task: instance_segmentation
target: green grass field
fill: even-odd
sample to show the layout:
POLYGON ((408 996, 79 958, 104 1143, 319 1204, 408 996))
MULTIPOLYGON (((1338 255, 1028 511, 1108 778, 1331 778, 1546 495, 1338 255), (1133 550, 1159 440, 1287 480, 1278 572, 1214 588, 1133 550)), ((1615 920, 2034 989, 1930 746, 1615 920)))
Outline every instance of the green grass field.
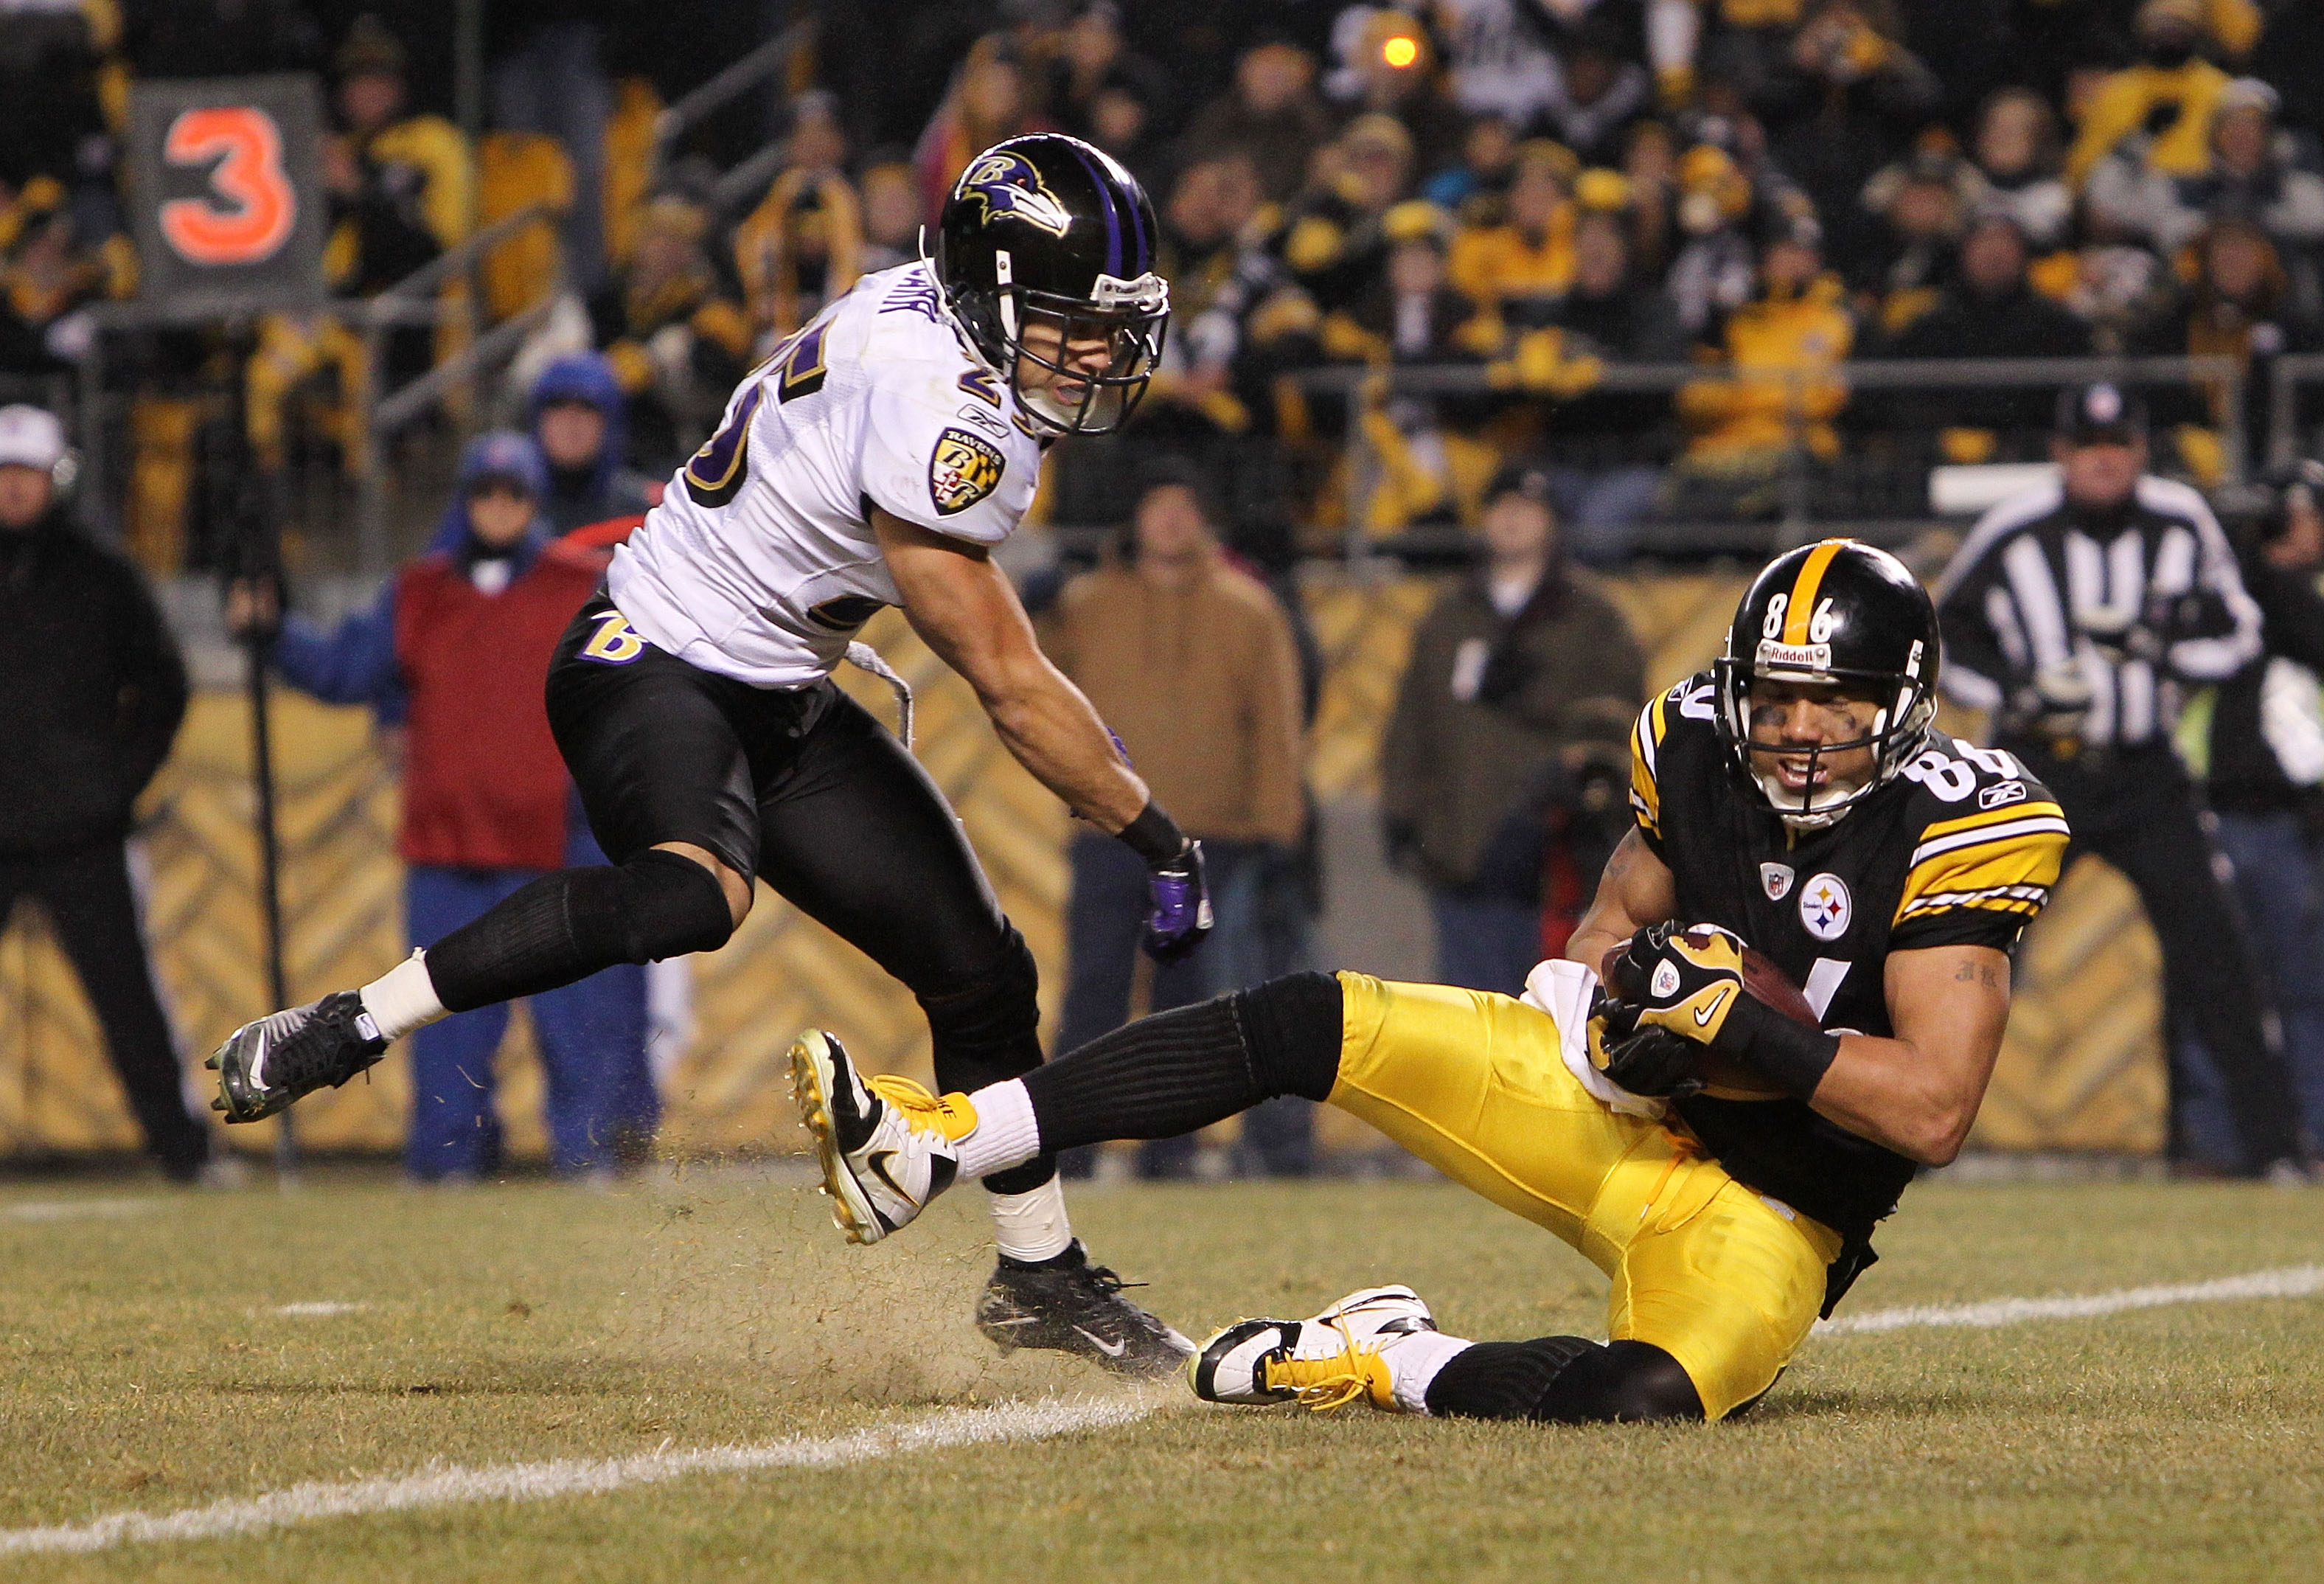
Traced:
MULTIPOLYGON (((2174 1305, 2089 1319, 1817 1338, 1757 1413, 1728 1427, 1550 1429, 1200 1408, 1166 1387, 1135 1422, 1037 1440, 902 1452, 848 1467, 699 1474, 610 1492, 337 1516, 222 1538, 137 1542, 78 1555, 0 1551, 0 1578, 267 1580, 983 1579, 2311 1579, 2324 1576, 2324 1296, 2174 1305)), ((135 1185, 0 1188, 0 1531, 175 1512, 295 1486, 558 1459, 607 1459, 916 1422, 938 1407, 1125 1394, 1105 1376, 1063 1359, 991 1354, 966 1321, 990 1255, 973 1194, 941 1203, 927 1227, 865 1252, 842 1246, 814 1194, 790 1181, 707 1171, 602 1194, 529 1183, 462 1193, 414 1193, 364 1175, 318 1177, 297 1194, 180 1195, 135 1185), (284 1316, 286 1304, 363 1307, 284 1316)), ((1333 1183, 1087 1190, 1074 1200, 1084 1235, 1190 1332, 1251 1312, 1306 1312, 1360 1283, 1404 1279, 1432 1299, 1447 1330, 1502 1337, 1602 1327, 1603 1279, 1546 1236, 1442 1183, 1333 1183)), ((2324 1260, 2324 1194, 2173 1185, 1969 1186, 1917 1189, 1845 1311, 2196 1281, 2324 1260)))

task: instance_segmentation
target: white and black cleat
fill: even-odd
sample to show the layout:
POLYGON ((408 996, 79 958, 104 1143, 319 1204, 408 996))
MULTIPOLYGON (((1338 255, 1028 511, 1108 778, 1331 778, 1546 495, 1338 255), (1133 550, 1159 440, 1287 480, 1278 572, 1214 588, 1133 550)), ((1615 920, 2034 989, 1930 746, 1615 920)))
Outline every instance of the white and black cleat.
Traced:
POLYGON ((1128 1284, 1108 1267, 1092 1264, 1078 1239, 1064 1254, 1047 1261, 1027 1264, 1003 1256, 980 1298, 976 1316, 979 1329, 1005 1351, 1021 1348, 1061 1351, 1088 1358, 1111 1372, 1136 1378, 1161 1378, 1184 1368, 1194 1345, 1174 1328, 1120 1295, 1128 1284))
POLYGON ((274 1115, 316 1088, 338 1087, 380 1061, 388 1044, 356 992, 342 992, 242 1025, 204 1064, 218 1074, 219 1093, 210 1104, 230 1124, 253 1122, 274 1115))
POLYGON ((798 1036, 789 1051, 794 1097, 816 1142, 825 1191, 834 1200, 834 1219, 852 1243, 869 1245, 908 1224, 958 1176, 955 1139, 974 1128, 974 1116, 957 1097, 940 1099, 909 1080, 885 1075, 863 1080, 835 1034, 811 1029, 798 1036))
POLYGON ((1257 1405, 1298 1403, 1318 1409, 1334 1408, 1362 1398, 1390 1412, 1396 1409, 1392 1378, 1382 1356, 1401 1337, 1437 1329, 1426 1304, 1408 1286, 1388 1285, 1352 1292, 1315 1316, 1304 1320, 1252 1319, 1227 1327, 1206 1339, 1188 1367, 1188 1380, 1195 1396, 1209 1403, 1257 1405))

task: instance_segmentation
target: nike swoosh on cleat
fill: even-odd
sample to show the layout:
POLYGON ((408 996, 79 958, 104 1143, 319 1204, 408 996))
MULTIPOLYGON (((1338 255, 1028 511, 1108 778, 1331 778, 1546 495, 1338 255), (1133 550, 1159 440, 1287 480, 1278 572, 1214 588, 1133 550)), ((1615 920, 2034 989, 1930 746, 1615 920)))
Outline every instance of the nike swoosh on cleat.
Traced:
POLYGON ((916 1202, 911 1196, 892 1178, 886 1163, 892 1159, 896 1152, 890 1150, 876 1152, 866 1158, 865 1167, 880 1179, 892 1191, 908 1204, 916 1202))
POLYGON ((1698 1026, 1707 1027, 1719 1012, 1732 991, 1732 987, 1722 987, 1711 1003, 1696 1010, 1693 1015, 1698 1026))
POLYGON ((1109 1357, 1120 1357, 1126 1351, 1127 1340, 1111 1342, 1078 1326, 1074 1326, 1073 1329, 1109 1357))

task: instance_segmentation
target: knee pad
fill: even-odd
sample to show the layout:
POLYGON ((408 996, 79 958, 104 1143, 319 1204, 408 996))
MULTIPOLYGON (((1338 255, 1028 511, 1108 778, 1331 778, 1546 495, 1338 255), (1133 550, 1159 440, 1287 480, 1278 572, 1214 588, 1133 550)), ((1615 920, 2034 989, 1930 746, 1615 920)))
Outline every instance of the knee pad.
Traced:
POLYGON ((1336 976, 1314 971, 1286 976, 1235 994, 1231 1002, 1242 1033, 1253 1079, 1265 1097, 1300 1096, 1318 1102, 1327 1099, 1336 1080, 1343 1034, 1343 1000, 1342 987, 1336 976))
POLYGON ((567 904, 574 940, 585 951, 637 964, 718 949, 733 935, 734 926, 726 896, 716 875, 697 861, 664 849, 648 848, 617 866, 575 870, 567 904))
POLYGON ((1661 1348, 1637 1340, 1619 1340, 1591 1348, 1574 1357, 1549 1384, 1531 1416, 1543 1422, 1566 1423, 1617 1422, 1700 1421, 1705 1417, 1704 1406, 1691 1378, 1677 1359, 1661 1348))
POLYGON ((1552 1385, 1578 1357, 1600 1349, 1583 1338, 1556 1335, 1521 1342, 1481 1342, 1462 1350, 1446 1362, 1426 1388, 1426 1403, 1433 1415, 1518 1421, 1539 1416, 1538 1406, 1552 1385))

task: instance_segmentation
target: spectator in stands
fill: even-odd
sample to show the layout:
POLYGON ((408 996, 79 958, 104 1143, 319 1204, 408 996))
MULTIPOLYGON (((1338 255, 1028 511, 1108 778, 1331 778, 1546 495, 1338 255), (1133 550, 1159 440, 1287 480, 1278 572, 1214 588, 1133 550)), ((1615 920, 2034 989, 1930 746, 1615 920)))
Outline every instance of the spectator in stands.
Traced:
POLYGON ((1986 186, 1985 201, 2007 209, 2030 245, 2038 252, 2058 247, 2067 240, 2073 216, 2072 196, 2060 174, 2061 161, 2055 112, 2039 96, 2024 88, 2006 88, 1991 96, 1980 112, 1972 153, 1986 186))
POLYGON ((1629 127, 1655 107, 1654 85, 1642 63, 1623 55, 1624 30, 1617 18, 1599 14, 1585 20, 1562 51, 1562 71, 1552 79, 1555 86, 1545 108, 1548 127, 1583 165, 1611 165, 1618 160, 1629 127))
POLYGON ((1848 282, 1858 293, 1867 315, 1891 331, 1929 310, 1955 272, 1957 249, 1986 187, 1977 169, 1952 151, 1949 134, 1941 134, 1904 160, 1882 168, 1865 187, 1860 206, 1880 222, 1876 237, 1858 252, 1856 265, 1865 273, 1848 282))
POLYGON ((1539 791, 1546 775, 1591 754, 1611 755, 1624 741, 1643 694, 1642 657, 1618 611, 1564 570, 1547 477, 1540 470, 1513 466, 1492 481, 1483 518, 1483 555, 1477 571, 1444 595, 1419 625, 1382 750, 1382 812, 1388 860, 1427 889, 1437 934, 1436 981, 1515 996, 1542 955, 1541 907, 1546 832, 1539 791))
POLYGON ((1410 137, 1416 171, 1430 173, 1452 162, 1460 151, 1463 125, 1461 113, 1443 91, 1439 64, 1425 28, 1411 14, 1400 10, 1357 5, 1344 10, 1333 26, 1333 44, 1340 66, 1326 78, 1324 93, 1351 116, 1389 116, 1399 122, 1410 137))
POLYGON ((2276 90, 2255 78, 2232 81, 2220 90, 2212 111, 2209 164, 2198 173, 2175 175, 2152 168, 2122 149, 2102 161, 2090 179, 2087 197, 2092 209, 2126 232, 2144 238, 2165 255, 2174 254, 2198 237, 2214 216, 2232 214, 2255 220, 2280 245, 2306 249, 2324 241, 2324 177, 2293 165, 2289 138, 2279 138, 2275 126, 2276 90))
POLYGON ((1848 390, 1837 372, 1853 346, 1854 328, 1839 280, 1822 272, 1814 223, 1803 221, 1770 239, 1761 257, 1758 294, 1728 317, 1704 346, 1707 355, 1739 377, 1693 382, 1678 392, 1677 411, 1692 435, 1681 464, 1682 480, 1692 490, 1706 488, 1720 513, 1755 516, 1775 508, 1770 490, 1786 457, 1802 451, 1817 462, 1831 462, 1840 452, 1833 420, 1848 402, 1848 390))
POLYGON ((675 468, 693 442, 680 437, 705 431, 747 367, 754 337, 737 283, 706 245, 713 220, 702 182, 680 171, 650 199, 640 220, 637 247, 631 261, 588 305, 598 344, 610 360, 631 403, 633 459, 647 472, 659 476, 675 468))
MULTIPOLYGON (((373 298, 457 244, 467 234, 474 175, 469 152, 459 132, 438 115, 406 115, 406 47, 374 16, 358 17, 334 59, 336 131, 322 144, 322 171, 333 226, 324 261, 333 294, 352 298, 373 298)), ((248 372, 248 429, 261 468, 277 472, 286 462, 285 403, 293 389, 327 367, 337 374, 337 437, 352 467, 368 466, 354 406, 367 356, 361 336, 337 319, 276 314, 265 318, 248 372)), ((433 360, 438 336, 425 326, 405 326, 388 332, 383 383, 389 389, 424 372, 433 360)))
POLYGON ((755 356, 769 357, 779 340, 797 331, 830 302, 845 294, 863 272, 864 227, 861 200, 844 172, 847 145, 836 103, 818 90, 801 97, 793 112, 789 164, 774 181, 765 199, 734 229, 733 255, 751 322, 756 333, 755 356))
POLYGON ((1423 186, 1422 196, 1453 214, 1462 226, 1480 228, 1500 225, 1506 218, 1507 192, 1516 174, 1517 143, 1514 125, 1507 116, 1490 112, 1472 117, 1465 133, 1461 161, 1430 177, 1423 186))
POLYGON ((1814 215, 1830 228, 1831 256, 1845 279, 1862 279, 1866 269, 1861 255, 1874 244, 1874 227, 1857 199, 1872 175, 1900 154, 1935 114, 1942 91, 1933 76, 1895 36, 1893 14, 1877 0, 1814 0, 1766 92, 1753 107, 1769 129, 1772 157, 1812 202, 1814 215))
POLYGON ((78 362, 92 343, 95 324, 86 310, 97 301, 128 296, 135 285, 135 257, 128 237, 113 228, 94 238, 84 235, 87 226, 105 224, 109 206, 71 202, 61 183, 45 175, 32 178, 0 212, 0 373, 32 375, 58 373, 78 362))
POLYGON ((1407 192, 1413 170, 1412 139, 1400 122, 1386 115, 1368 114, 1358 116, 1318 160, 1322 180, 1290 208, 1274 248, 1295 281, 1326 310, 1348 303, 1374 280, 1385 259, 1386 243, 1380 228, 1381 218, 1407 192))
MULTIPOLYGON (((1910 320, 1886 344, 1882 355, 1907 358, 2077 357, 2091 355, 2089 328, 2069 310, 2034 290, 2028 281, 2028 246, 2012 211, 1995 207, 1979 216, 1961 244, 1959 274, 1925 311, 1910 320)), ((1937 430, 1948 461, 1976 464, 1997 459, 1997 445, 2007 448, 2011 459, 2031 459, 2043 453, 2052 397, 2036 388, 1987 388, 1896 394, 1895 411, 1911 415, 1904 426, 1917 432, 1937 430)))
POLYGON ((1757 283, 1757 257, 1746 227, 1754 215, 1754 192, 1750 182, 1726 151, 1704 143, 1689 149, 1676 164, 1674 208, 1679 247, 1665 281, 1683 326, 1694 336, 1712 335, 1727 315, 1748 301, 1757 283))
POLYGON ((540 516, 552 533, 559 536, 592 523, 645 513, 659 496, 652 481, 627 467, 626 402, 611 363, 599 353, 582 353, 558 359, 543 371, 530 394, 530 430, 546 464, 546 484, 538 503, 540 516))
POLYGON ((1107 100, 1127 98, 1144 112, 1143 141, 1157 141, 1180 113, 1170 77, 1160 66, 1129 47, 1121 33, 1121 14, 1114 0, 1084 0, 1072 21, 1060 33, 1057 51, 1048 66, 1048 112, 1065 131, 1114 151, 1104 132, 1110 124, 1119 132, 1120 106, 1108 107, 1107 100))
POLYGON ((899 160, 875 162, 863 171, 859 183, 864 235, 862 268, 868 274, 916 259, 921 218, 916 177, 911 165, 899 160))
MULTIPOLYGON (((1559 91, 1562 73, 1559 59, 1544 22, 1551 14, 1528 0, 1437 0, 1431 9, 1443 49, 1450 97, 1470 117, 1495 116, 1517 132, 1535 125, 1551 107, 1559 91)), ((1343 13, 1340 26, 1351 29, 1356 6, 1343 13)))
POLYGON ((64 431, 53 414, 27 405, 0 407, 0 621, 11 637, 0 652, 0 930, 22 894, 39 899, 104 1028, 109 1055, 151 1153, 172 1179, 190 1182, 203 1177, 212 1154, 209 1130, 188 1110, 171 1033, 157 997, 124 855, 135 802, 164 760, 185 713, 188 684, 177 648, 143 579, 128 562, 77 533, 55 496, 54 475, 65 457, 64 431))
POLYGON ((1019 52, 1003 34, 991 34, 976 42, 963 62, 952 88, 927 125, 914 153, 925 222, 934 228, 950 189, 975 154, 1009 137, 1058 128, 1036 108, 1019 52))
POLYGON ((1634 266, 1642 279, 1664 280, 1678 243, 1679 150, 1672 130, 1659 120, 1636 123, 1627 141, 1619 170, 1624 181, 1634 266))
MULTIPOLYGON (((1128 557, 1068 583, 1047 620, 1043 647, 1115 729, 1138 768, 1192 835, 1204 841, 1216 925, 1200 951, 1153 971, 1151 1011, 1186 1005, 1262 980, 1271 971, 1258 912, 1267 863, 1300 842, 1305 823, 1299 660, 1288 619, 1266 586, 1228 562, 1216 542, 1215 514, 1195 470, 1166 463, 1146 480, 1134 506, 1128 557)), ((1139 942, 1149 905, 1144 868, 1119 862, 1120 844, 1087 830, 1071 842, 1073 887, 1068 914, 1069 979, 1056 1048, 1074 1049, 1128 1021, 1139 942)), ((1147 1144, 1140 1163, 1147 1175, 1182 1175, 1192 1161, 1190 1141, 1147 1144)))
POLYGON ((143 79, 208 78, 314 70, 322 62, 323 37, 309 7, 295 0, 171 0, 166 4, 124 5, 124 51, 136 76, 143 79))
POLYGON ((121 26, 120 13, 111 5, 17 5, 0 6, 0 188, 20 187, 39 175, 67 185, 105 173, 111 159, 108 131, 99 97, 99 63, 114 50, 121 26))
POLYGON ((1160 118, 1162 103, 1150 82, 1123 71, 1105 80, 1088 104, 1087 140, 1114 157, 1150 190, 1166 190, 1169 146, 1162 134, 1160 118))
POLYGON ((2141 60, 2135 64, 2104 79, 2080 116, 2077 135, 2066 160, 2065 178, 2078 189, 2089 181, 2100 162, 2130 139, 2137 139, 2131 152, 2142 165, 2172 175, 2193 175, 2209 164, 2210 121, 2219 94, 2229 80, 2227 74, 2198 54, 2208 35, 2204 0, 2144 0, 2137 11, 2135 28, 2141 60))
POLYGON ((1165 204, 1165 276, 1171 282, 1174 326, 1149 400, 1179 402, 1195 406, 1223 431, 1239 432, 1250 425, 1250 410, 1232 392, 1233 366, 1242 347, 1244 310, 1268 288, 1277 266, 1250 243, 1262 227, 1258 174, 1250 159, 1240 153, 1196 162, 1182 171, 1165 204))
POLYGON ((604 59, 604 28, 587 12, 609 7, 558 0, 557 4, 525 6, 494 5, 492 19, 506 35, 488 74, 493 125, 503 130, 544 134, 557 138, 571 165, 572 199, 559 222, 568 283, 586 295, 602 286, 608 263, 604 229, 607 133, 613 116, 614 88, 604 59))
MULTIPOLYGON (((2215 221, 2194 245, 2197 278, 2174 308, 2152 321, 2134 341, 2135 350, 2153 355, 2227 357, 2245 367, 2243 422, 2246 448, 2267 436, 2273 395, 2269 369, 2279 355, 2310 352, 2324 343, 2318 321, 2297 302, 2278 249, 2264 230, 2250 219, 2227 218, 2215 221)), ((2214 484, 2247 459, 2224 454, 2229 414, 2225 387, 2209 387, 2168 394, 2156 400, 2156 420, 2174 426, 2181 458, 2200 480, 2214 484)))
POLYGON ((2324 137, 2324 75, 2315 70, 2315 63, 2324 60, 2324 0, 2287 0, 2271 7, 2263 31, 2250 56, 2250 69, 2279 92, 2282 121, 2312 139, 2324 137))
POLYGON ((1548 322, 1555 303, 1572 283, 1573 268, 1572 232, 1575 212, 1569 188, 1579 170, 1568 150, 1546 140, 1533 140, 1519 146, 1508 190, 1506 221, 1494 227, 1463 228, 1453 243, 1450 264, 1452 282, 1482 310, 1513 329, 1531 329, 1548 322))
MULTIPOLYGON (((445 525, 455 543, 407 566, 371 607, 327 633, 293 616, 283 625, 275 659, 290 683, 329 702, 371 705, 383 719, 408 723, 400 854, 407 864, 407 925, 415 949, 424 949, 543 873, 576 864, 601 864, 551 735, 543 698, 548 663, 576 613, 598 586, 604 556, 558 546, 537 509, 547 486, 546 466, 531 440, 506 431, 482 436, 465 451, 445 525)), ((551 1166, 562 1176, 601 1176, 643 1157, 659 1113, 647 1066, 644 970, 622 966, 529 1000, 545 1075, 551 1166)), ((417 1182, 474 1182, 501 1164, 493 1061, 509 1018, 504 1005, 452 1015, 412 1039, 413 1112, 404 1168, 417 1182)), ((238 631, 272 618, 271 598, 245 585, 233 591, 228 623, 238 631)))
POLYGON ((1289 202, 1304 189, 1315 152, 1333 137, 1333 120, 1315 92, 1314 59, 1288 41, 1269 38, 1253 46, 1238 61, 1232 89, 1211 101, 1195 116, 1183 137, 1183 157, 1193 162, 1240 153, 1250 159, 1259 174, 1264 199, 1274 203, 1289 202))
POLYGON ((2311 1160, 2324 1156, 2324 710, 2318 677, 2324 674, 2324 603, 2315 581, 2324 568, 2324 465, 2311 459, 2278 480, 2268 507, 2236 546, 2243 580, 2264 615, 2264 654, 2216 691, 2200 740, 2204 801, 2215 817, 2218 847, 2233 866, 2235 892, 2252 932, 2258 968, 2271 987, 2311 1160))
MULTIPOLYGON (((1669 399, 1658 394, 1583 391, 1558 403, 1551 421, 1549 477, 1565 541, 1574 560, 1591 566, 1613 565, 1628 558, 1634 527, 1651 512, 1672 443, 1669 399)), ((1589 356, 1614 363, 1674 364, 1687 360, 1691 340, 1669 297, 1631 268, 1628 232, 1618 208, 1588 208, 1575 224, 1572 288, 1555 304, 1546 326, 1563 334, 1566 356, 1589 356)))

